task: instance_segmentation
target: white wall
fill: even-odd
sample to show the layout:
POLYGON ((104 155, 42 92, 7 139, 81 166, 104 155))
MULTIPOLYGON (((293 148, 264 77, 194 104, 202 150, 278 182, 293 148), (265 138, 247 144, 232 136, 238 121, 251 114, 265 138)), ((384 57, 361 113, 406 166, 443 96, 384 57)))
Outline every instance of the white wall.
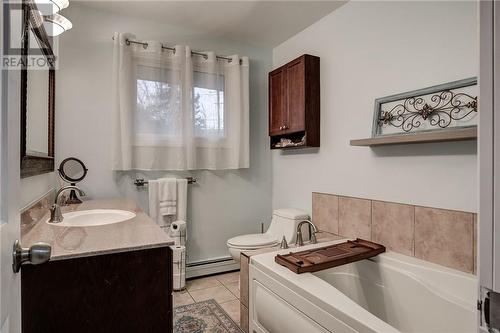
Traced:
POLYGON ((478 73, 477 3, 473 2, 350 2, 275 48, 273 55, 275 68, 304 53, 321 56, 321 148, 317 151, 273 152, 273 207, 291 206, 311 211, 311 192, 315 191, 477 212, 477 161, 476 142, 441 143, 373 148, 349 146, 349 139, 369 137, 371 133, 374 99, 380 97, 474 76, 478 73))
MULTIPOLYGON (((197 50, 213 50, 220 54, 237 54, 250 56, 250 158, 251 168, 235 171, 176 173, 178 177, 191 176, 198 177, 199 185, 190 186, 188 202, 189 237, 188 258, 190 262, 227 256, 226 239, 239 234, 260 231, 260 221, 269 219, 271 212, 271 155, 268 148, 267 127, 267 72, 271 69, 272 51, 261 49, 223 40, 209 39, 203 33, 137 19, 96 11, 73 2, 64 13, 73 23, 73 29, 62 35, 60 42, 59 65, 56 80, 56 126, 56 153, 59 161, 68 156, 75 156, 82 159, 89 169, 87 179, 80 185, 91 198, 118 197, 128 197, 136 200, 147 211, 147 190, 137 189, 132 183, 136 173, 112 173, 111 168, 110 122, 111 98, 112 36, 115 31, 132 32, 140 39, 150 39, 162 41, 171 45, 186 44, 197 50)), ((155 173, 139 174, 145 178, 157 178, 168 174, 155 173)))

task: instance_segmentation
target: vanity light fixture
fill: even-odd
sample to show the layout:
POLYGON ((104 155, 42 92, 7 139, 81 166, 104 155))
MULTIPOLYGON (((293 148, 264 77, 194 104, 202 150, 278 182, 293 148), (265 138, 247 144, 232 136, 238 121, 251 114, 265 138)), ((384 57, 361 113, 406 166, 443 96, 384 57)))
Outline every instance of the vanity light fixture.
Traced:
POLYGON ((37 5, 37 9, 44 15, 52 15, 57 13, 63 9, 68 7, 69 5, 69 1, 67 0, 34 0, 35 4, 37 5))
POLYGON ((55 15, 44 16, 44 20, 43 24, 48 35, 52 37, 57 36, 66 31, 72 28, 72 24, 68 19, 63 16, 59 14, 53 14, 55 15))

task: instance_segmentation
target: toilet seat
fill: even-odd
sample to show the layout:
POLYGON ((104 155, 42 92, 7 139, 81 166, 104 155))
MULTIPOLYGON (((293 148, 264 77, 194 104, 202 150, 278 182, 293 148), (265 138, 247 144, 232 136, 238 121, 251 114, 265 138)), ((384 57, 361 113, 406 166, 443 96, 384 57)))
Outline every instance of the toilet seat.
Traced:
POLYGON ((267 234, 246 234, 248 235, 243 235, 231 238, 227 241, 227 245, 230 247, 242 249, 257 249, 265 247, 271 247, 278 244, 278 240, 275 238, 267 234))

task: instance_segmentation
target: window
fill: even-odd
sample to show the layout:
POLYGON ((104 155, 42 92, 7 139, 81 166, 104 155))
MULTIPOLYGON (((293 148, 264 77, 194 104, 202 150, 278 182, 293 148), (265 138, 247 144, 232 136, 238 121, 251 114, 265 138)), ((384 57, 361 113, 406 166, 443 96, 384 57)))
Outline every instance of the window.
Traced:
MULTIPOLYGON (((181 102, 182 98, 180 86, 177 84, 179 73, 169 69, 159 69, 154 67, 138 66, 138 74, 136 82, 137 100, 137 106, 135 116, 135 129, 136 135, 143 142, 153 141, 153 135, 157 139, 172 140, 182 135, 182 117, 181 102)), ((201 72, 194 72, 193 79, 193 93, 192 97, 193 127, 194 136, 198 138, 220 138, 225 136, 224 87, 224 79, 223 75, 205 73, 201 72)))

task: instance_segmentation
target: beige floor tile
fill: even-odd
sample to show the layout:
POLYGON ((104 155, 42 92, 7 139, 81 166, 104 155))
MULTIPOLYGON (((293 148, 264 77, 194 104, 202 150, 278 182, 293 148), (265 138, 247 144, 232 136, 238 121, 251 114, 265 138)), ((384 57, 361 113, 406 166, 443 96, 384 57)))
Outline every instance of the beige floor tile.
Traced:
POLYGON ((219 303, 220 305, 236 323, 240 324, 240 302, 237 300, 227 302, 219 303))
POLYGON ((239 271, 237 271, 235 272, 227 273, 214 276, 217 278, 218 281, 225 285, 230 283, 239 282, 239 271))
POLYGON ((199 278, 187 281, 186 286, 187 290, 190 291, 198 290, 215 287, 217 286, 221 286, 221 284, 217 278, 213 276, 208 277, 200 278, 199 278))
POLYGON ((173 299, 174 307, 186 305, 194 303, 194 301, 193 299, 187 291, 182 291, 178 292, 174 292, 173 295, 173 299))
POLYGON ((193 298, 197 302, 198 302, 210 299, 215 299, 219 303, 235 300, 237 300, 235 296, 224 286, 220 285, 220 286, 197 290, 189 291, 189 293, 193 298))
POLYGON ((225 287, 231 291, 231 293, 239 299, 240 297, 240 295, 239 282, 231 282, 233 283, 228 283, 224 285, 225 287))

